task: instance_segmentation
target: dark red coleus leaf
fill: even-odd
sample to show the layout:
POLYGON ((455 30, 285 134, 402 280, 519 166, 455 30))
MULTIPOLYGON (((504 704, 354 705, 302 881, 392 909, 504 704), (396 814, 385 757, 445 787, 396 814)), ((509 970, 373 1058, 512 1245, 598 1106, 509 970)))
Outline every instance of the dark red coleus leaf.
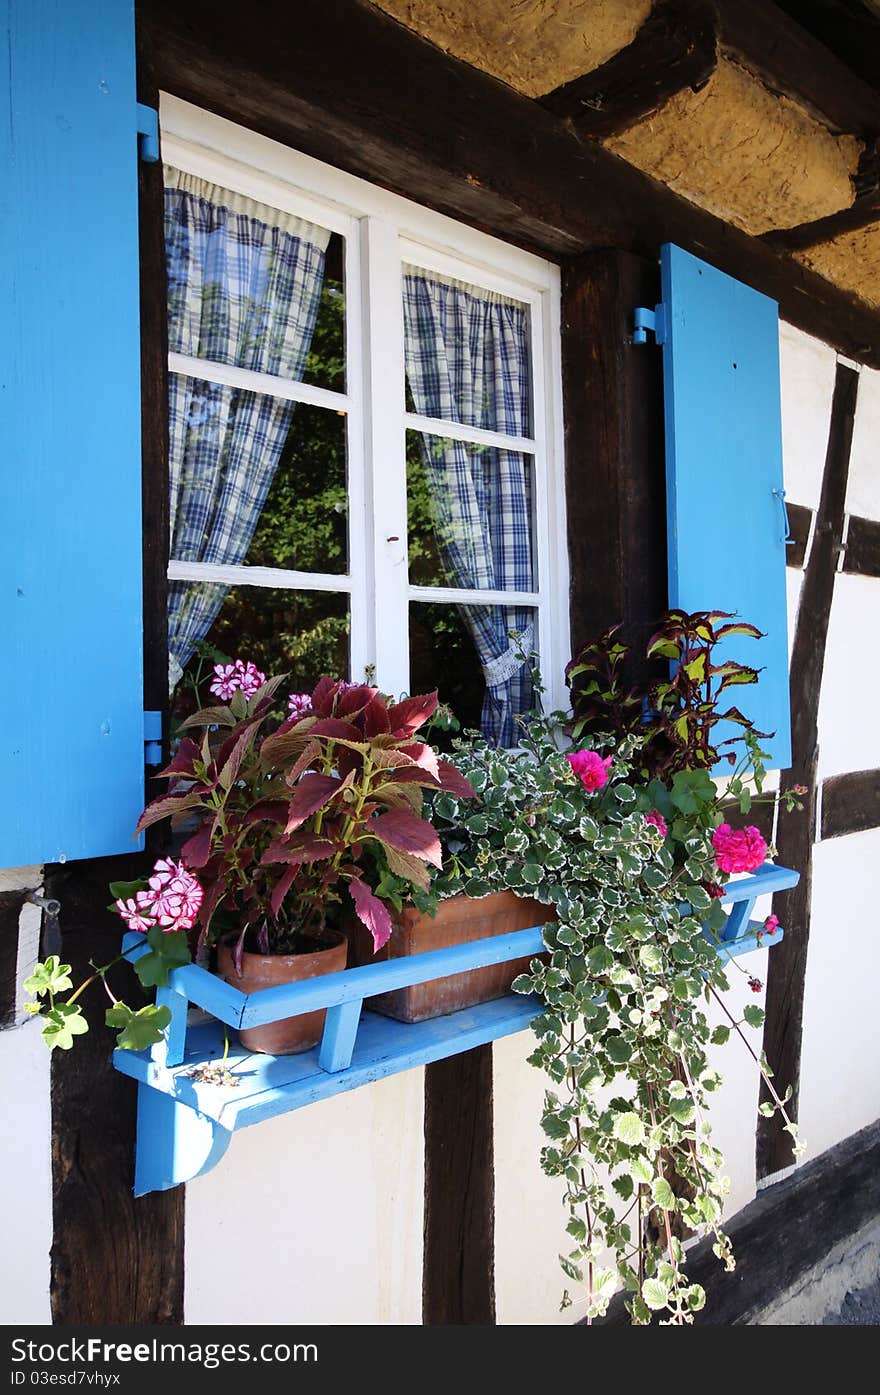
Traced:
POLYGON ((405 810, 394 809, 371 818, 367 826, 367 831, 381 842, 402 852, 409 853, 440 868, 442 864, 441 848, 437 832, 430 823, 405 810))
POLYGON ((451 763, 441 759, 438 763, 438 773, 441 786, 444 790, 453 794, 458 797, 478 800, 479 796, 465 777, 451 763))
POLYGON ((337 850, 337 843, 330 838, 325 838, 312 833, 298 833, 289 838, 280 838, 272 841, 260 859, 262 865, 277 863, 287 863, 294 865, 330 858, 337 850))
POLYGON ((336 717, 323 717, 309 729, 309 738, 321 736, 359 742, 362 738, 362 734, 358 728, 351 723, 336 717))
POLYGON ((336 775, 326 775, 315 772, 307 772, 300 779, 289 805, 285 832, 289 833, 301 826, 309 816, 325 806, 339 790, 351 783, 352 775, 348 775, 343 779, 336 775))
POLYGON ((401 753, 413 761, 415 765, 429 772, 435 779, 439 779, 438 759, 436 751, 429 745, 421 743, 411 743, 399 748, 401 753))
POLYGON ((311 703, 313 711, 320 716, 329 716, 332 711, 333 699, 337 691, 338 681, 325 675, 320 678, 311 695, 311 703))
POLYGON ((393 923, 388 909, 358 877, 349 882, 349 889, 358 917, 370 931, 373 939, 374 951, 378 952, 387 942, 393 930, 393 923))
POLYGON ((202 801, 202 793, 190 790, 186 794, 165 796, 154 801, 148 805, 139 818, 135 832, 135 836, 161 819, 199 806, 202 801))
POLYGON ((377 695, 377 690, 367 685, 360 685, 350 688, 340 696, 337 696, 336 711, 337 716, 352 718, 362 713, 377 695))
POLYGON ((196 778, 195 761, 201 763, 202 759, 200 747, 191 737, 183 737, 172 760, 163 770, 159 772, 157 778, 163 778, 175 776, 181 777, 196 778))
POLYGON ((214 820, 208 818, 201 826, 183 845, 181 849, 181 858, 188 868, 195 870, 203 868, 211 856, 214 827, 214 820))
POLYGON ((388 733, 390 729, 389 711, 386 703, 382 697, 377 694, 366 707, 362 715, 363 729, 366 736, 371 737, 388 733))
POLYGON ((282 904, 299 870, 299 864, 294 864, 287 867, 280 877, 272 891, 270 899, 270 903, 273 915, 277 918, 282 904))
POLYGON ((391 733, 401 737, 412 734, 435 712, 438 705, 438 694, 435 690, 428 694, 410 697, 391 707, 389 711, 389 722, 391 733))
POLYGON ((255 823, 265 821, 283 825, 286 821, 289 804, 288 800, 267 800, 258 801, 245 814, 243 821, 245 825, 251 825, 255 823))

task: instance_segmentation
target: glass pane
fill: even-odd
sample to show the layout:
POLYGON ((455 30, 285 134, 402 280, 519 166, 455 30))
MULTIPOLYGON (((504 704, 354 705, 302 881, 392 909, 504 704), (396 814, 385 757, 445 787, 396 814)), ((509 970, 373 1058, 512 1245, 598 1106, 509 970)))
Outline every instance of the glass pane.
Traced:
POLYGON ((403 280, 406 373, 408 401, 415 413, 518 436, 532 436, 532 388, 530 306, 498 293, 411 266, 405 266, 403 280))
POLYGON ((535 563, 533 457, 520 453, 407 431, 407 456, 409 581, 414 585, 441 585, 473 589, 533 591, 537 586, 537 569, 535 563))
POLYGON ((168 280, 169 351, 283 377, 338 388, 344 383, 344 308, 342 239, 324 228, 167 166, 165 170, 165 234, 168 280))
POLYGON ((491 742, 508 747, 517 745, 517 715, 529 711, 533 705, 533 691, 529 666, 521 662, 517 649, 530 653, 537 648, 536 611, 521 608, 413 602, 410 607, 410 688, 412 692, 438 690, 441 702, 447 703, 462 726, 480 730, 491 742), (522 637, 520 642, 511 639, 511 630, 522 637))
POLYGON ((244 563, 345 575, 348 563, 347 528, 346 418, 342 413, 172 374, 170 380, 170 521, 172 559, 230 565, 244 563))
POLYGON ((253 661, 265 674, 289 673, 290 691, 309 691, 323 673, 349 678, 349 608, 347 595, 245 586, 228 587, 217 583, 175 582, 169 583, 169 647, 172 657, 172 684, 183 666, 183 679, 176 684, 173 707, 177 717, 195 709, 194 685, 198 685, 202 702, 206 700, 214 662, 240 659, 253 661))
POLYGON ((348 528, 345 414, 300 403, 295 408, 281 457, 245 559, 246 564, 295 570, 346 575, 348 568, 348 528))

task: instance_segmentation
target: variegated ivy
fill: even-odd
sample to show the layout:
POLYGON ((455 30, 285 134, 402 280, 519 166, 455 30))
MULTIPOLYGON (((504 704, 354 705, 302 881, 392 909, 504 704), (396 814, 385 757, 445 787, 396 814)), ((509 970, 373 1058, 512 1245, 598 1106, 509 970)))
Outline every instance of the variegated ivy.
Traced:
MULTIPOLYGON (((795 1131, 763 1059, 748 1042, 747 1029, 761 1026, 764 1013, 755 1005, 739 1021, 724 1003, 731 966, 716 949, 724 916, 716 892, 727 877, 717 865, 711 837, 720 819, 718 792, 705 767, 678 771, 667 782, 646 778, 641 760, 646 737, 637 731, 617 739, 591 734, 590 747, 611 763, 604 784, 590 792, 567 758, 564 713, 525 721, 521 751, 498 751, 476 737, 457 742, 453 762, 482 797, 477 811, 447 793, 431 795, 432 815, 444 847, 444 868, 434 883, 444 896, 461 891, 475 897, 506 888, 537 899, 549 908, 544 938, 548 953, 513 984, 517 992, 538 994, 545 1008, 533 1025, 537 1041, 528 1060, 549 1076, 542 1121, 547 1140, 540 1157, 545 1174, 562 1182, 568 1217, 561 1265, 591 1319, 604 1313, 614 1292, 624 1288, 632 1321, 646 1324, 655 1312, 670 1322, 688 1322, 705 1301, 703 1289, 688 1280, 682 1264, 682 1238, 711 1232, 719 1260, 733 1268, 731 1246, 720 1225, 725 1184, 722 1156, 712 1143, 707 1107, 721 1080, 709 1059, 709 1048, 737 1035, 757 1059, 775 1100, 764 1112, 781 1111, 789 1131, 795 1131), (714 998, 729 1023, 712 1031, 706 1009, 714 998)), ((762 777, 760 750, 747 732, 747 750, 728 789, 747 802, 746 768, 757 764, 758 793, 762 777)))

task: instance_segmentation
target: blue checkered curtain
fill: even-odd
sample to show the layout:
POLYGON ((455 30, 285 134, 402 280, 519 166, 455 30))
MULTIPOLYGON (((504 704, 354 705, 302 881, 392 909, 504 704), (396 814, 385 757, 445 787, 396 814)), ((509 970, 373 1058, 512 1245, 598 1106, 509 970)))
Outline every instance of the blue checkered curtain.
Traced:
MULTIPOLYGON (((505 296, 405 266, 403 284, 406 371, 416 413, 516 436, 530 435, 531 385, 528 306, 505 296)), ((438 546, 449 584, 464 589, 533 590, 532 477, 528 459, 521 453, 424 434, 422 444, 438 546)), ((534 702, 530 671, 517 654, 509 632, 520 632, 525 653, 530 652, 533 639, 532 612, 519 606, 461 606, 460 610, 475 643, 486 682, 481 722, 485 738, 503 747, 518 744, 516 716, 529 710, 534 702)))
MULTIPOLYGON (((165 167, 165 231, 168 278, 169 350, 177 353, 295 380, 302 378, 318 312, 328 231, 172 168, 165 167)), ((224 564, 239 564, 245 557, 279 461, 295 406, 292 402, 174 373, 170 374, 170 556, 175 560, 224 564)), ((228 590, 221 584, 169 583, 169 675, 172 686, 178 681, 196 643, 208 633, 228 590)))

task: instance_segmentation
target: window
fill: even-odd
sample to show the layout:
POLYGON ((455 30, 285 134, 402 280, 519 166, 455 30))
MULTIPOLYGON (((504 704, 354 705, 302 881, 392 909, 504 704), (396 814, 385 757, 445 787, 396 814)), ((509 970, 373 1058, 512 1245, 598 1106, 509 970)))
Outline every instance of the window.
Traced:
POLYGON ((253 659, 264 669, 290 671, 292 689, 308 688, 324 670, 359 679, 367 673, 392 694, 437 687, 462 720, 505 745, 515 742, 515 716, 532 702, 528 674, 515 648, 537 649, 555 705, 568 652, 568 580, 560 445, 558 271, 536 258, 173 99, 162 100, 169 282, 171 531, 169 641, 172 684, 195 669, 201 644, 253 659))

